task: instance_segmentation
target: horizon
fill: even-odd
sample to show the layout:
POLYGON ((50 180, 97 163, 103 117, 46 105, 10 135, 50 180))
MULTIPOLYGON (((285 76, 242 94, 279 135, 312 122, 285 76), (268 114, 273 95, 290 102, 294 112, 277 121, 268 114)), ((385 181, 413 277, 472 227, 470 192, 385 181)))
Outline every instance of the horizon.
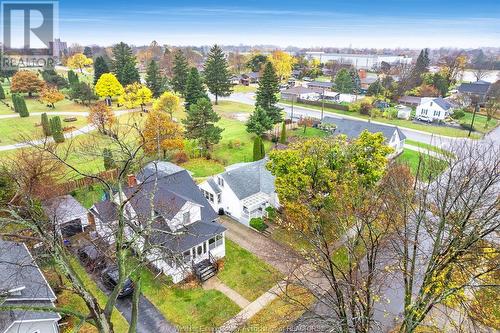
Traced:
POLYGON ((480 3, 447 0, 439 2, 410 0, 404 1, 389 0, 375 4, 365 0, 354 3, 324 3, 316 0, 304 3, 277 1, 269 3, 259 0, 249 2, 244 5, 234 5, 228 1, 187 1, 182 5, 165 4, 157 0, 129 5, 125 8, 115 0, 103 3, 92 0, 83 3, 59 1, 60 23, 59 37, 63 40, 84 45, 112 45, 120 41, 139 46, 148 45, 154 39, 160 44, 184 46, 227 45, 271 45, 280 47, 315 48, 390 48, 417 49, 498 47, 500 43, 500 17, 494 13, 500 13, 500 3, 488 0, 480 3))

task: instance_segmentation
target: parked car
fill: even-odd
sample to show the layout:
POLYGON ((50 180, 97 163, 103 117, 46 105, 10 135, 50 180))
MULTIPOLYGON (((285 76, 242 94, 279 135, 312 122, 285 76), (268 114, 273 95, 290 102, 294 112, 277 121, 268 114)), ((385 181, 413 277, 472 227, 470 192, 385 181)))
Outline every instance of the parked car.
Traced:
MULTIPOLYGON (((111 290, 115 288, 118 282, 119 274, 118 267, 113 265, 107 268, 102 272, 101 277, 104 284, 111 290)), ((127 279, 124 284, 122 290, 118 293, 118 298, 126 297, 132 295, 134 290, 134 286, 133 282, 129 279, 127 279)))
POLYGON ((432 118, 428 117, 430 116, 422 115, 420 115, 415 118, 415 119, 420 121, 430 123, 432 122, 432 118))
POLYGON ((105 258, 97 248, 92 243, 81 248, 77 250, 78 256, 83 264, 93 270, 102 268, 106 266, 105 258))

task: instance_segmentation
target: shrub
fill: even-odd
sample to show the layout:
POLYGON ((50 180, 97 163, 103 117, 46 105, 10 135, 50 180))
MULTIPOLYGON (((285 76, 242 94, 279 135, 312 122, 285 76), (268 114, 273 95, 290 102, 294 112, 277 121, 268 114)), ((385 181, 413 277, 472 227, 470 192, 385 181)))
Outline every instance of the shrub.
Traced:
POLYGON ((44 135, 47 137, 52 135, 49 119, 46 113, 42 113, 41 116, 41 123, 44 135))
POLYGON ((251 227, 261 232, 267 229, 268 227, 264 222, 262 218, 252 218, 249 223, 251 227))
POLYGON ((103 151, 103 161, 105 170, 109 170, 115 168, 115 160, 114 162, 112 151, 108 148, 104 148, 103 151))
POLYGON ((3 99, 1 100, 5 99, 5 93, 2 85, 0 85, 0 99, 3 99))
POLYGON ((274 222, 276 218, 277 214, 277 210, 274 207, 270 206, 265 209, 267 213, 267 218, 270 222, 274 222))
POLYGON ((470 130, 475 131, 475 128, 473 126, 472 127, 470 123, 460 123, 460 126, 464 129, 468 131, 470 130))
POLYGON ((371 104, 364 102, 360 105, 359 113, 363 115, 370 115, 370 113, 373 108, 373 106, 371 104))
POLYGON ((53 138, 56 143, 61 143, 65 141, 60 118, 58 115, 50 119, 51 130, 53 138))
POLYGON ((451 116, 454 119, 458 119, 456 120, 463 118, 465 116, 465 112, 461 109, 457 109, 459 110, 455 110, 451 116))
POLYGON ((176 152, 172 158, 173 162, 176 164, 181 164, 189 161, 189 158, 186 152, 182 151, 178 151, 180 152, 176 152))
POLYGON ((369 113, 372 118, 376 118, 381 116, 383 112, 379 109, 377 108, 372 108, 369 112, 369 113))
POLYGON ((18 94, 12 94, 12 100, 15 112, 19 113, 20 117, 29 117, 29 113, 25 102, 24 97, 18 94))
POLYGON ((348 111, 353 112, 359 112, 361 111, 361 107, 360 103, 350 103, 352 104, 348 105, 348 111))

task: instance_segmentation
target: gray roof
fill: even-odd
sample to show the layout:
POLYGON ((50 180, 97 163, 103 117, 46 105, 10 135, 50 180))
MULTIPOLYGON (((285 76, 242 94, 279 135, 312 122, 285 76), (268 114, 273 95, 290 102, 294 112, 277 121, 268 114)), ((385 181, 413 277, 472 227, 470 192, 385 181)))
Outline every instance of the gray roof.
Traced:
POLYGON ((440 97, 432 100, 434 102, 438 105, 443 109, 447 111, 448 110, 453 108, 453 104, 452 104, 448 101, 440 97))
MULTIPOLYGON (((13 292, 7 296, 6 301, 1 305, 27 305, 31 306, 42 305, 53 305, 52 303, 56 298, 54 293, 46 281, 25 245, 22 243, 0 240, 0 292, 6 292, 18 288, 24 288, 17 292, 13 292)), ((58 314, 50 312, 43 312, 19 310, 13 310, 11 311, 0 311, 0 332, 2 332, 13 323, 20 320, 45 319, 49 320, 52 319, 58 320, 60 318, 58 314)))
POLYGON ((479 82, 467 83, 463 83, 458 87, 458 91, 462 93, 468 94, 479 95, 483 95, 483 96, 487 94, 491 85, 489 82, 483 81, 477 81, 479 82))
POLYGON ((319 81, 315 81, 307 83, 308 87, 317 87, 330 89, 331 88, 334 86, 334 83, 330 82, 319 81))
POLYGON ((398 101, 401 103, 415 104, 418 105, 420 104, 422 98, 421 97, 411 96, 403 96, 398 99, 398 101))
POLYGON ((209 185, 214 191, 215 194, 220 193, 222 192, 220 188, 216 182, 215 182, 213 178, 209 178, 207 181, 207 182, 209 185))
POLYGON ((228 168, 230 169, 220 175, 233 191, 237 197, 241 200, 260 192, 271 194, 275 192, 275 186, 274 184, 275 178, 266 167, 267 159, 261 159, 263 160, 244 164, 236 168, 228 168))
MULTIPOLYGON (((139 217, 139 221, 148 219, 151 214, 150 197, 156 186, 156 191, 154 197, 154 211, 158 216, 152 225, 156 231, 151 236, 150 243, 163 246, 176 253, 186 250, 226 230, 223 226, 215 222, 218 216, 201 192, 187 171, 181 168, 181 171, 172 174, 162 173, 155 184, 155 177, 151 174, 146 177, 146 181, 135 187, 124 189, 125 195, 130 198, 130 203, 139 217), (188 201, 201 206, 201 220, 188 225, 174 233, 166 221, 172 218, 182 207, 188 201)), ((103 222, 112 222, 116 210, 114 204, 107 200, 103 203, 95 204, 93 211, 103 222), (101 219, 101 215, 106 219, 101 219)), ((141 174, 147 174, 144 169, 141 174)))
POLYGON ((323 118, 323 122, 328 123, 332 123, 336 125, 335 134, 343 134, 350 138, 357 138, 365 130, 371 133, 382 133, 386 140, 390 140, 394 134, 394 132, 398 132, 401 141, 407 137, 402 133, 398 127, 390 126, 386 125, 376 124, 369 122, 340 118, 333 118, 327 116, 323 118))
POLYGON ((185 169, 177 165, 170 162, 162 161, 155 161, 149 163, 138 173, 136 177, 138 181, 143 182, 151 178, 158 172, 159 178, 168 176, 184 170, 185 169))
POLYGON ((77 200, 70 195, 65 195, 63 196, 56 197, 46 201, 43 204, 43 208, 48 218, 59 223, 63 223, 68 222, 83 215, 87 215, 87 209, 80 204, 77 200))
POLYGON ((299 86, 296 86, 291 88, 282 91, 281 93, 284 94, 290 94, 297 95, 309 93, 318 93, 318 94, 322 93, 322 89, 316 88, 311 88, 299 86))

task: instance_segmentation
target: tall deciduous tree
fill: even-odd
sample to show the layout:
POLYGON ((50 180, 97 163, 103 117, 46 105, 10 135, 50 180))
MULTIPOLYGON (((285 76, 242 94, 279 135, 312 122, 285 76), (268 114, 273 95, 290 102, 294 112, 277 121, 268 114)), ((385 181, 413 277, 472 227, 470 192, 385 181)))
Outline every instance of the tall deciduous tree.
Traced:
POLYGON ((347 69, 343 68, 339 70, 335 78, 335 88, 338 92, 343 93, 349 94, 353 93, 355 87, 353 82, 352 77, 347 69))
POLYGON ((247 63, 246 66, 253 72, 259 72, 263 69, 267 62, 267 57, 262 54, 259 53, 251 55, 250 59, 247 63))
POLYGON ((104 73, 99 79, 95 87, 96 93, 101 97, 107 97, 111 98, 114 96, 118 96, 122 95, 124 91, 123 87, 114 74, 110 73, 104 73))
POLYGON ((205 81, 209 91, 215 96, 215 104, 218 104, 218 96, 229 96, 232 91, 231 77, 226 58, 222 50, 218 45, 214 45, 209 52, 205 65, 204 70, 205 81))
POLYGON ((56 103, 63 100, 64 98, 64 94, 62 93, 54 87, 47 86, 42 89, 42 90, 40 94, 40 100, 48 104, 53 108, 55 108, 55 103, 56 103))
POLYGON ((246 129, 248 133, 253 133, 260 137, 266 132, 272 129, 274 125, 273 120, 269 117, 264 109, 258 106, 257 106, 252 114, 249 118, 246 124, 247 129, 246 129))
POLYGON ((265 110, 267 114, 272 120, 274 124, 281 122, 283 118, 281 110, 277 105, 278 100, 279 88, 279 80, 273 67, 272 63, 268 62, 265 67, 262 77, 259 81, 259 83, 256 94, 256 101, 255 106, 260 107, 265 110))
POLYGON ((95 59, 94 66, 94 86, 98 81, 102 74, 107 73, 111 72, 110 71, 109 67, 106 61, 103 56, 99 56, 95 59))
POLYGON ((11 91, 15 93, 27 93, 31 97, 33 93, 37 93, 42 90, 45 84, 42 80, 40 80, 37 74, 31 71, 23 70, 15 73, 12 78, 11 91))
POLYGON ((155 60, 151 60, 148 65, 146 75, 146 86, 150 89, 152 93, 154 98, 158 98, 166 89, 165 84, 165 78, 161 76, 159 65, 155 60))
POLYGON ((185 98, 186 106, 189 110, 190 105, 197 103, 198 100, 203 98, 208 99, 208 96, 204 85, 197 69, 193 67, 190 71, 186 84, 186 88, 184 94, 185 98))
POLYGON ((83 68, 91 66, 93 63, 93 59, 89 58, 82 53, 77 53, 67 59, 67 63, 68 67, 75 69, 79 69, 81 74, 82 72, 83 74, 83 68))
POLYGON ((88 122, 94 125, 101 133, 106 134, 114 123, 115 123, 116 119, 114 114, 110 107, 106 105, 106 103, 101 101, 96 103, 91 106, 90 111, 88 117, 88 122))
POLYGON ((269 57, 269 60, 273 65, 275 69, 276 73, 280 80, 283 80, 289 78, 291 74, 295 60, 291 55, 285 52, 279 50, 275 50, 269 57))
POLYGON ((140 76, 138 71, 136 67, 136 60, 129 45, 123 42, 121 42, 113 47, 113 58, 112 69, 118 80, 123 86, 131 84, 135 82, 140 82, 140 76))
POLYGON ((182 127, 171 119, 166 113, 158 111, 153 111, 148 114, 144 128, 144 141, 145 139, 144 148, 147 153, 151 155, 162 151, 164 159, 169 151, 181 150, 184 145, 184 140, 182 127))
POLYGON ((220 116, 215 113, 212 107, 210 100, 207 98, 200 98, 195 104, 191 104, 187 112, 187 117, 182 121, 185 127, 186 135, 187 138, 197 140, 208 153, 212 146, 220 141, 223 129, 214 125, 220 120, 220 116))
POLYGON ((189 66, 187 61, 181 49, 176 51, 174 56, 172 72, 173 72, 172 79, 172 86, 174 91, 184 96, 189 73, 189 66))
POLYGON ((144 106, 151 101, 152 97, 152 93, 149 88, 141 84, 137 83, 132 84, 128 85, 124 88, 124 94, 121 95, 119 99, 120 103, 125 105, 128 108, 134 108, 140 106, 142 111, 144 111, 144 106))
POLYGON ((163 93, 160 97, 153 102, 153 110, 167 112, 170 116, 171 119, 173 119, 173 114, 181 109, 181 104, 179 96, 172 92, 167 91, 163 93))

